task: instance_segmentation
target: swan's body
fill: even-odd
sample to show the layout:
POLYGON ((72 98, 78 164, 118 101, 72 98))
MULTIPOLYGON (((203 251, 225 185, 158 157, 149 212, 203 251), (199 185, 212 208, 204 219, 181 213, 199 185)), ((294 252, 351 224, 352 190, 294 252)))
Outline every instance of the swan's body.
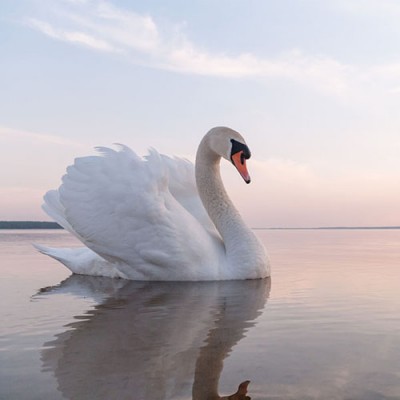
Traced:
POLYGON ((54 249, 41 246, 36 246, 42 253, 52 256, 68 267, 73 273, 125 278, 135 280, 156 280, 160 281, 252 279, 269 277, 269 263, 263 246, 254 234, 245 224, 230 200, 223 186, 219 171, 220 156, 232 161, 246 181, 250 181, 244 161, 251 156, 242 136, 228 128, 213 128, 203 139, 197 150, 195 172, 192 164, 186 160, 164 156, 152 150, 145 159, 140 158, 129 148, 122 146, 120 152, 100 147, 103 156, 76 158, 74 165, 69 167, 59 191, 49 191, 45 196, 44 210, 56 221, 83 242, 86 247, 75 249, 54 249))

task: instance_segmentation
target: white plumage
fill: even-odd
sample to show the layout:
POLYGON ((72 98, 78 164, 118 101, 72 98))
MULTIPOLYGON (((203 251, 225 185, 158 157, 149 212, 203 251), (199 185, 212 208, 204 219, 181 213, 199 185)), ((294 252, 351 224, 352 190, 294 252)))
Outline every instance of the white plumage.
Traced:
POLYGON ((187 160, 167 157, 152 149, 145 158, 140 158, 128 147, 119 144, 117 150, 102 147, 97 149, 100 154, 76 159, 73 165, 68 167, 59 189, 50 191, 45 196, 44 210, 58 223, 82 241, 85 247, 77 249, 54 249, 36 245, 40 251, 55 258, 65 264, 73 273, 125 278, 135 280, 211 280, 261 278, 269 275, 269 266, 263 247, 250 229, 246 227, 223 188, 219 173, 219 161, 221 156, 229 159, 233 150, 233 140, 247 147, 239 133, 227 128, 214 128, 204 138, 200 145, 196 160, 196 182, 194 165, 187 160))

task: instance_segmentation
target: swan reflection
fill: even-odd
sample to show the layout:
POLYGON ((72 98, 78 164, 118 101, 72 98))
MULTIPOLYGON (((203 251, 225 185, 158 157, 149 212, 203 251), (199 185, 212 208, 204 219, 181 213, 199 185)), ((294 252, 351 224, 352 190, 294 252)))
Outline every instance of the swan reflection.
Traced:
POLYGON ((73 275, 54 289, 45 289, 46 293, 71 292, 86 297, 103 298, 103 302, 68 326, 66 331, 56 336, 55 340, 45 343, 42 353, 43 369, 53 373, 57 381, 59 390, 66 399, 186 399, 203 400, 226 399, 242 400, 250 398, 246 396, 248 382, 245 376, 234 396, 220 397, 218 393, 218 385, 223 366, 223 362, 234 346, 244 337, 264 308, 270 289, 270 279, 242 281, 177 283, 146 283, 73 275))

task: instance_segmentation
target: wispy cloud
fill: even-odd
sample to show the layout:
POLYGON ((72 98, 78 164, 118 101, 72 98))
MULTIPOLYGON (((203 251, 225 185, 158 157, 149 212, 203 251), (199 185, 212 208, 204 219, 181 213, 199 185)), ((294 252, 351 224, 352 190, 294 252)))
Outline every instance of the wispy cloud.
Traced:
POLYGON ((26 24, 52 38, 77 44, 83 44, 95 50, 130 54, 134 50, 148 55, 156 51, 160 51, 163 47, 160 41, 158 29, 155 23, 151 17, 120 9, 105 1, 72 1, 68 8, 59 8, 59 4, 52 8, 53 3, 49 4, 48 16, 46 21, 39 18, 26 18, 26 24), (85 39, 76 41, 77 36, 85 39))
MULTIPOLYGON (((118 7, 108 1, 96 0, 65 0, 61 2, 47 2, 46 9, 43 15, 26 17, 25 22, 29 27, 36 30, 53 39, 88 48, 97 51, 122 55, 131 62, 142 65, 181 73, 237 79, 254 79, 265 82, 273 80, 286 80, 347 101, 354 95, 361 101, 365 96, 365 87, 397 96, 400 76, 400 64, 396 63, 380 65, 361 66, 345 64, 326 54, 306 54, 300 49, 289 49, 273 57, 261 57, 249 52, 236 54, 218 53, 212 52, 198 46, 189 39, 180 25, 167 25, 159 23, 150 15, 141 14, 118 7)), ((379 12, 388 15, 400 15, 400 7, 396 2, 388 0, 369 0, 362 2, 351 0, 347 2, 341 0, 331 6, 349 13, 361 12, 368 13, 379 12)))
POLYGON ((115 48, 104 40, 94 37, 88 34, 81 31, 67 31, 60 29, 55 28, 50 24, 46 22, 32 18, 28 18, 27 21, 28 25, 37 30, 54 39, 60 40, 66 42, 83 45, 93 49, 102 51, 111 52, 119 52, 121 51, 115 48))
POLYGON ((46 18, 27 18, 26 23, 31 27, 54 39, 87 47, 99 51, 124 54, 132 61, 153 67, 182 73, 231 78, 252 78, 261 80, 278 79, 290 80, 333 95, 345 95, 351 79, 349 77, 353 73, 352 68, 324 55, 310 56, 295 48, 271 59, 259 57, 251 53, 232 54, 212 53, 195 45, 185 34, 179 26, 159 26, 152 17, 125 10, 105 1, 75 1, 68 1, 68 8, 51 8, 53 3, 49 3, 50 10, 47 10, 46 18))
POLYGON ((13 129, 8 127, 0 126, 0 137, 6 137, 26 139, 64 146, 66 145, 69 146, 82 147, 83 145, 82 143, 64 138, 56 135, 51 135, 22 130, 13 129))

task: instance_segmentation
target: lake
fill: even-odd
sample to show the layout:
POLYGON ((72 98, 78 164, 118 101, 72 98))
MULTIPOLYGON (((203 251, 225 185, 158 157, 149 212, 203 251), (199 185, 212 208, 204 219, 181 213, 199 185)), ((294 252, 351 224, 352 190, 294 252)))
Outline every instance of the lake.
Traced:
POLYGON ((74 247, 80 244, 65 231, 53 230, 0 231, 1 308, 0 355, 0 399, 9 400, 105 399, 132 400, 184 399, 207 400, 235 393, 240 383, 249 379, 248 394, 252 399, 296 399, 365 400, 400 399, 400 230, 256 230, 269 252, 272 265, 272 279, 252 281, 182 283, 147 283, 70 275, 63 265, 37 252, 32 246, 33 242, 58 247, 74 247))

